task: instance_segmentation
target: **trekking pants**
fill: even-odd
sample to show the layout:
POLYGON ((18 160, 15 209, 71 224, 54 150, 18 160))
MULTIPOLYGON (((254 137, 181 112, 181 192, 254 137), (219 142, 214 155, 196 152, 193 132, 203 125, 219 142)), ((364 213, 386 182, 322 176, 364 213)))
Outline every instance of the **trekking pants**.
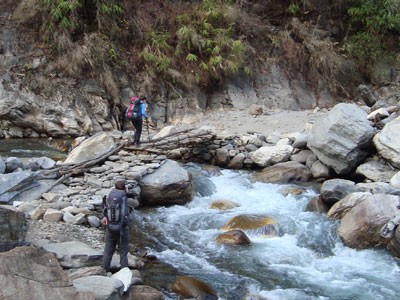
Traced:
POLYGON ((141 137, 143 121, 142 118, 138 118, 140 119, 132 119, 132 125, 134 126, 135 130, 134 139, 134 143, 139 144, 140 142, 140 137, 141 137))
POLYGON ((116 234, 111 233, 107 228, 105 238, 105 244, 103 260, 103 265, 106 272, 110 272, 110 266, 113 254, 114 254, 117 244, 119 244, 120 264, 121 268, 128 267, 128 259, 127 254, 128 256, 129 242, 129 226, 124 226, 121 232, 116 234))

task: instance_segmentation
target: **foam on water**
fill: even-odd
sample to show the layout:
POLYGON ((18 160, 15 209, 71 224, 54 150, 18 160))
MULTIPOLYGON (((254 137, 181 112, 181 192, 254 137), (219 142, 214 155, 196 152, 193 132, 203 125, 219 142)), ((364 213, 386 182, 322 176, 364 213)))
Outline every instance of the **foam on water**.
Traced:
POLYGON ((222 299, 240 299, 248 293, 263 296, 271 300, 296 299, 330 299, 334 300, 355 299, 397 299, 400 294, 399 262, 384 250, 354 250, 343 245, 336 233, 338 222, 327 219, 324 214, 304 212, 304 207, 315 192, 311 190, 300 196, 284 196, 279 192, 281 186, 272 184, 250 183, 247 173, 225 170, 221 176, 211 178, 217 189, 213 195, 206 197, 197 197, 186 206, 160 207, 150 219, 156 223, 164 247, 160 251, 152 250, 159 259, 176 267, 182 272, 203 280, 215 289, 222 299), (242 246, 236 247, 218 244, 214 240, 222 232, 219 228, 235 215, 244 214, 263 214, 274 217, 278 222, 281 230, 281 236, 267 239, 254 235, 248 234, 252 242, 251 246, 242 246), (226 211, 208 209, 211 201, 226 199, 239 203, 239 207, 226 211))

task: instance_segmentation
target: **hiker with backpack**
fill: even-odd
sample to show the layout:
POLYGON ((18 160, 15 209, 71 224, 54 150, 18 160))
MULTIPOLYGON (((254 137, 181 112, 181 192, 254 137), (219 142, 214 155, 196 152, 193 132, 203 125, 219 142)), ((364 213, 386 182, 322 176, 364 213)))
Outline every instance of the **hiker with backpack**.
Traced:
POLYGON ((139 99, 135 96, 131 99, 130 105, 126 111, 126 117, 131 120, 132 124, 135 129, 134 139, 133 141, 133 145, 139 145, 140 143, 140 139, 142 131, 143 123, 143 118, 145 118, 147 123, 148 122, 148 118, 146 110, 146 102, 147 98, 144 96, 140 96, 139 99))
POLYGON ((117 178, 115 182, 115 188, 111 190, 107 197, 103 198, 103 213, 104 217, 103 221, 106 226, 104 255, 103 258, 103 265, 106 272, 110 272, 110 264, 117 245, 119 245, 120 262, 121 268, 128 267, 128 263, 129 233, 130 220, 127 202, 126 183, 124 178, 117 178))

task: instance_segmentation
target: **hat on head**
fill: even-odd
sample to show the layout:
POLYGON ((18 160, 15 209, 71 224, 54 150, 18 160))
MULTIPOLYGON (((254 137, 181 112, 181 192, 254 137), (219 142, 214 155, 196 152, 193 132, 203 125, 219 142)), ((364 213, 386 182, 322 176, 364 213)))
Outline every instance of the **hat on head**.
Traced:
POLYGON ((131 98, 131 101, 135 101, 137 98, 138 97, 134 96, 131 98))

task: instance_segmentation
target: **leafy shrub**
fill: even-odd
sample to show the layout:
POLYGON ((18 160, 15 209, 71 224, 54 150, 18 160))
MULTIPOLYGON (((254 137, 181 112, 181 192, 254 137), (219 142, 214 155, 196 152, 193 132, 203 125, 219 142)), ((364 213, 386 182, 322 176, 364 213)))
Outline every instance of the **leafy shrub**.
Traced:
POLYGON ((352 29, 348 40, 345 46, 348 53, 359 61, 359 65, 364 69, 383 57, 387 57, 392 56, 399 46, 398 41, 398 35, 400 32, 400 3, 396 0, 348 0, 348 6, 347 13, 350 18, 352 29), (394 38, 397 40, 395 48, 389 46, 389 42, 394 38))

